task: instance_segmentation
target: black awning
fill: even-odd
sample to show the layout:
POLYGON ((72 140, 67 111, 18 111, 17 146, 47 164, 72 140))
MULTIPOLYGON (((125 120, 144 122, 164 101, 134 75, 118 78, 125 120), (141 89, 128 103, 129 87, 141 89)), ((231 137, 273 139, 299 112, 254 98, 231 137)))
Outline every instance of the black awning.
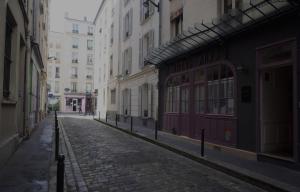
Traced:
POLYGON ((173 39, 157 48, 153 49, 145 60, 145 64, 150 65, 158 65, 169 60, 174 58, 211 43, 223 41, 228 37, 245 30, 250 27, 254 26, 259 23, 275 18, 284 14, 298 10, 300 5, 299 0, 251 0, 250 3, 244 4, 242 9, 233 9, 228 14, 224 14, 222 17, 214 19, 209 23, 196 23, 195 25, 173 39))

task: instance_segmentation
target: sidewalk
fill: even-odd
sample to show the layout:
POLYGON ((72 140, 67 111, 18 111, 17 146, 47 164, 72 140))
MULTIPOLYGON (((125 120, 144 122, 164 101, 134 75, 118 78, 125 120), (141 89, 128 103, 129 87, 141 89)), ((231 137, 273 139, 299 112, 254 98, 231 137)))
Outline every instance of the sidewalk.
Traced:
MULTIPOLYGON (((158 131, 158 138, 157 142, 154 138, 155 133, 153 129, 140 126, 133 126, 133 134, 152 143, 156 144, 187 157, 234 176, 246 181, 264 188, 271 191, 291 191, 300 192, 300 172, 280 166, 255 160, 255 154, 251 154, 247 155, 247 152, 237 152, 233 153, 228 150, 213 149, 212 147, 205 146, 205 157, 201 157, 201 143, 200 141, 181 136, 174 135, 166 132, 158 131)), ((126 123, 118 122, 118 128, 130 134, 130 124, 126 123)), ((115 127, 115 121, 108 120, 108 124, 109 124, 115 127)), ((101 119, 101 122, 105 124, 105 120, 101 119)))
POLYGON ((37 129, 33 131, 33 132, 29 139, 22 142, 17 150, 9 160, 2 168, 0 171, 0 192, 48 192, 49 188, 49 181, 50 177, 49 172, 51 162, 52 154, 52 147, 54 124, 54 120, 53 116, 49 116, 42 121, 37 129))

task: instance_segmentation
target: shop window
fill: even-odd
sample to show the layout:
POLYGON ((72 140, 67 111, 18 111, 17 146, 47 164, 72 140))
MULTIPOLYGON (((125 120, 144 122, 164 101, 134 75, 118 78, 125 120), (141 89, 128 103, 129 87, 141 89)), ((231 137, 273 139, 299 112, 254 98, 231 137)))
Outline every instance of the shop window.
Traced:
POLYGON ((180 99, 181 106, 181 110, 180 108, 181 113, 188 113, 189 111, 189 87, 181 87, 181 94, 180 96, 181 100, 180 99))

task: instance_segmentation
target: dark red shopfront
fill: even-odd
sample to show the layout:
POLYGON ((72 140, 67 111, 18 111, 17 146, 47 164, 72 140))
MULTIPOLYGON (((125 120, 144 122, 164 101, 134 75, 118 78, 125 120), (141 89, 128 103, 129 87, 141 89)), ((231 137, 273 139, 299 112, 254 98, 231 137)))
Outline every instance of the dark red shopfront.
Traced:
POLYGON ((209 142, 230 146, 236 146, 236 136, 235 87, 235 73, 233 65, 224 60, 222 61, 218 61, 198 67, 188 68, 194 65, 188 61, 184 61, 177 64, 173 69, 169 69, 175 71, 179 69, 183 69, 182 71, 173 73, 166 78, 164 86, 164 104, 163 126, 165 130, 172 132, 175 134, 182 135, 197 139, 200 139, 201 135, 201 130, 205 128, 205 139, 209 142))

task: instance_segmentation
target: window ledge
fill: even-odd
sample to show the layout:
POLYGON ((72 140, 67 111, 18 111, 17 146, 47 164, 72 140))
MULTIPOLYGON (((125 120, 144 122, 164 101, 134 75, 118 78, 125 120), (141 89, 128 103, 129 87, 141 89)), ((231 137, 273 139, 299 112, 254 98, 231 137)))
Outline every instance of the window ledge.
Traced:
POLYGON ((2 101, 2 105, 16 105, 17 103, 17 101, 15 100, 9 99, 5 99, 2 101))

